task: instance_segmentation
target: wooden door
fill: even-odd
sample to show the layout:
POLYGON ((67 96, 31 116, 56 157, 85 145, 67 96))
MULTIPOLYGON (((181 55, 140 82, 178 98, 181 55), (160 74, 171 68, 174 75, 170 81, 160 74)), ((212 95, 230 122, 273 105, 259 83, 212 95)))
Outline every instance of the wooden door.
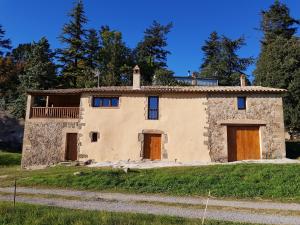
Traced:
POLYGON ((144 134, 144 157, 145 159, 156 160, 160 160, 161 158, 161 135, 159 134, 144 134))
POLYGON ((227 128, 228 150, 228 161, 250 160, 253 159, 260 159, 260 154, 259 131, 259 127, 257 126, 230 126, 227 128))
POLYGON ((76 161, 77 159, 77 133, 67 133, 66 140, 66 152, 65 159, 67 160, 76 161))

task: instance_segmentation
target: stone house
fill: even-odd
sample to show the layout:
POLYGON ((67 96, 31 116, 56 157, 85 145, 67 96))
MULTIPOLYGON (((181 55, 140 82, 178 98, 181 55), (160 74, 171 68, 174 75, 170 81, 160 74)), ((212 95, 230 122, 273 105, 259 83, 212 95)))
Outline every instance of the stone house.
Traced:
POLYGON ((28 91, 23 147, 22 166, 27 167, 37 165, 48 165, 68 160, 81 161, 92 160, 97 162, 106 161, 133 160, 156 160, 186 162, 222 162, 253 159, 272 159, 285 157, 284 129, 282 100, 282 96, 285 90, 256 86, 245 86, 244 78, 241 76, 241 86, 140 86, 140 69, 136 66, 133 73, 133 86, 105 87, 77 89, 33 90, 28 91))

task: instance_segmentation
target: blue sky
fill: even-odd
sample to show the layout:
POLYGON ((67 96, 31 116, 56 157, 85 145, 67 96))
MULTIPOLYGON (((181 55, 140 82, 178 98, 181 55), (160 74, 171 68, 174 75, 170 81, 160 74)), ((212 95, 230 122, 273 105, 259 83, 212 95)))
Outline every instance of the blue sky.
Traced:
MULTIPOLYGON (((197 71, 202 60, 202 56, 201 47, 209 35, 214 30, 231 38, 237 38, 242 35, 246 38, 247 46, 243 47, 240 52, 240 56, 250 56, 257 57, 259 53, 261 33, 256 29, 259 27, 260 15, 260 11, 269 7, 275 1, 271 0, 162 0, 84 0, 86 14, 89 20, 86 28, 94 28, 98 29, 103 25, 108 25, 113 29, 119 30, 123 33, 123 37, 128 46, 134 47, 138 41, 142 39, 145 28, 151 24, 154 19, 162 23, 173 22, 174 27, 168 37, 168 45, 167 49, 173 53, 168 57, 168 66, 178 75, 186 75, 188 70, 197 71)), ((64 24, 68 21, 67 14, 73 6, 74 0, 0 0, 0 22, 4 27, 6 31, 6 36, 12 40, 13 47, 23 43, 39 40, 42 36, 46 36, 49 40, 52 48, 57 48, 61 46, 58 37, 64 24)), ((296 18, 300 18, 300 0, 283 0, 283 2, 289 6, 292 16, 296 18)), ((254 65, 248 69, 247 74, 251 75, 254 65)))

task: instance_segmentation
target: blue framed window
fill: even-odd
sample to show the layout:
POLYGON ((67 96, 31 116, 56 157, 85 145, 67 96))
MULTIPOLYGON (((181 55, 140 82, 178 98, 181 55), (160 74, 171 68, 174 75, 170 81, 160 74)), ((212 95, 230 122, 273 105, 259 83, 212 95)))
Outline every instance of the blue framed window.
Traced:
POLYGON ((119 105, 119 97, 93 97, 93 102, 92 106, 95 107, 118 107, 119 105))
POLYGON ((151 120, 158 120, 159 110, 159 97, 157 96, 149 96, 148 99, 148 119, 151 120))
POLYGON ((238 97, 237 100, 237 105, 239 110, 243 110, 246 109, 246 97, 238 97))

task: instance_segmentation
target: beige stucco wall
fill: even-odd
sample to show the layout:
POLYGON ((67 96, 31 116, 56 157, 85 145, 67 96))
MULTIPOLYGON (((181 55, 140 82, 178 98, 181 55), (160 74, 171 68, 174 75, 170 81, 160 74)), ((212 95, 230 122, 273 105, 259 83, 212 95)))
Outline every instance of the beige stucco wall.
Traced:
POLYGON ((140 160, 142 157, 143 132, 162 132, 162 160, 171 161, 176 160, 180 162, 193 161, 210 161, 210 158, 207 145, 205 145, 206 138, 204 135, 207 118, 205 110, 206 97, 202 94, 164 94, 159 96, 159 120, 147 120, 147 96, 143 94, 127 95, 120 96, 119 108, 93 108, 91 105, 91 95, 83 94, 81 100, 81 107, 82 107, 80 124, 82 129, 79 132, 79 156, 81 160, 90 159, 97 161, 140 160), (100 132, 100 137, 97 142, 92 142, 89 136, 90 132, 100 132))

